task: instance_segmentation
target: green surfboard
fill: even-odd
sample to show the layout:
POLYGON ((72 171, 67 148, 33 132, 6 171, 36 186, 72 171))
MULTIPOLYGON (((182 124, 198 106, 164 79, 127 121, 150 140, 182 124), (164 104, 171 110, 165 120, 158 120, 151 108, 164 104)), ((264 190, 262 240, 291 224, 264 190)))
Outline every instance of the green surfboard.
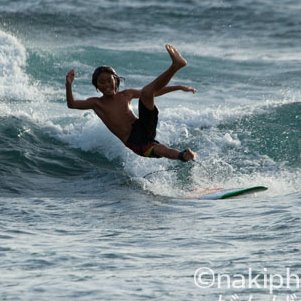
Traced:
POLYGON ((264 186, 254 186, 252 187, 242 188, 224 189, 212 192, 199 196, 199 199, 212 200, 222 199, 233 198, 239 196, 256 193, 257 192, 261 192, 267 190, 268 188, 264 186))

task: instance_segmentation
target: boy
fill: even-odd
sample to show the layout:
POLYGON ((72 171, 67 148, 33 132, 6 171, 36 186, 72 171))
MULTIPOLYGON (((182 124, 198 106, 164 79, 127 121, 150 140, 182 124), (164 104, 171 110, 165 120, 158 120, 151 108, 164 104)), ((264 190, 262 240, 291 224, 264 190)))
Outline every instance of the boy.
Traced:
POLYGON ((140 90, 129 89, 118 92, 120 78, 112 67, 104 66, 98 67, 94 72, 92 79, 92 84, 104 95, 101 97, 93 97, 82 101, 74 100, 72 92, 72 84, 75 75, 74 70, 70 70, 66 76, 66 90, 67 104, 69 108, 78 109, 92 109, 108 128, 115 135, 130 149, 140 156, 158 158, 163 157, 171 159, 177 159, 185 162, 190 160, 194 160, 197 155, 188 148, 181 152, 175 149, 170 148, 162 144, 155 140, 158 117, 158 110, 154 103, 154 97, 178 90, 196 93, 194 88, 183 86, 166 86, 176 72, 187 64, 186 60, 182 56, 172 45, 167 44, 165 47, 171 58, 172 62, 169 68, 150 83, 140 90), (139 118, 136 117, 130 105, 133 98, 139 98, 139 118))

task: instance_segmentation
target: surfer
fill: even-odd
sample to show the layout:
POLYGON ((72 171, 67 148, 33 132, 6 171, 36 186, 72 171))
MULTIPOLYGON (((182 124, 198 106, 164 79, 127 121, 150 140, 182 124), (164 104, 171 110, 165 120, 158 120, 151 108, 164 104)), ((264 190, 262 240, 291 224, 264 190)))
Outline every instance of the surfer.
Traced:
POLYGON ((98 91, 104 94, 100 97, 94 97, 83 100, 74 100, 72 89, 72 85, 75 75, 74 70, 70 70, 66 76, 66 92, 67 104, 69 108, 86 110, 91 108, 108 128, 113 133, 124 143, 124 145, 140 156, 158 158, 163 157, 171 159, 177 159, 185 162, 196 159, 196 154, 189 148, 182 151, 169 147, 155 140, 158 117, 158 110, 154 103, 154 97, 162 95, 174 91, 180 90, 195 93, 195 88, 180 85, 172 86, 167 85, 175 73, 186 65, 187 61, 183 58, 176 48, 168 43, 165 47, 171 58, 172 62, 169 68, 150 83, 145 86, 140 90, 136 89, 128 89, 121 91, 118 90, 121 79, 112 67, 106 66, 102 66, 95 69, 92 78, 92 83, 98 91), (139 99, 139 119, 134 113, 131 108, 131 101, 136 98, 139 99))

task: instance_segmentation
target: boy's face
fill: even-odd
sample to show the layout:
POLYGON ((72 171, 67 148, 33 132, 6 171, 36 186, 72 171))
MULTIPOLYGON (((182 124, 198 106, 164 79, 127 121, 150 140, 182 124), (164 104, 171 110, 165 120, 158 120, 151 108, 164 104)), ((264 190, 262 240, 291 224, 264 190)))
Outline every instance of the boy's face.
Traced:
POLYGON ((98 76, 97 81, 97 87, 103 95, 107 95, 110 96, 116 94, 116 81, 113 75, 109 73, 103 72, 98 76))

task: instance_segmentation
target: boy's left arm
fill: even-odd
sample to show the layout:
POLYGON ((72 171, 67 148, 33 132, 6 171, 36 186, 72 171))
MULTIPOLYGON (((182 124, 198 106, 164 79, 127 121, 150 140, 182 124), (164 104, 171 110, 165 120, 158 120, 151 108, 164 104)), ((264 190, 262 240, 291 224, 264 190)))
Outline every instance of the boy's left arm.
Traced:
POLYGON ((168 93, 175 91, 182 91, 196 93, 196 89, 192 87, 188 86, 178 85, 174 86, 166 86, 160 90, 154 95, 156 96, 160 96, 165 94, 168 93))

